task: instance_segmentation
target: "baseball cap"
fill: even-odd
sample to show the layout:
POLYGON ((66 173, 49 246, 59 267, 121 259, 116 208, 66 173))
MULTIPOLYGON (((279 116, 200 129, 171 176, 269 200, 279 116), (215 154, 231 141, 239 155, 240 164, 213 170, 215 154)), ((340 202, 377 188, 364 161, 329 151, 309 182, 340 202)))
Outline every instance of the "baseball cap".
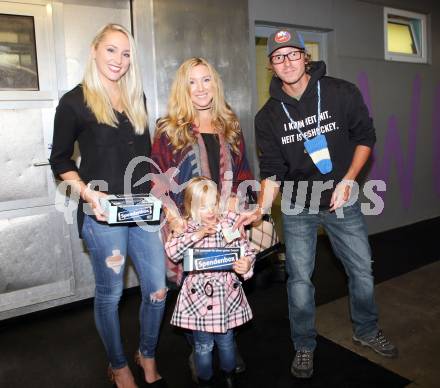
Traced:
POLYGON ((294 47, 305 50, 305 46, 303 38, 300 33, 294 30, 287 28, 281 28, 276 31, 269 36, 267 44, 267 55, 269 56, 276 50, 283 47, 294 47))

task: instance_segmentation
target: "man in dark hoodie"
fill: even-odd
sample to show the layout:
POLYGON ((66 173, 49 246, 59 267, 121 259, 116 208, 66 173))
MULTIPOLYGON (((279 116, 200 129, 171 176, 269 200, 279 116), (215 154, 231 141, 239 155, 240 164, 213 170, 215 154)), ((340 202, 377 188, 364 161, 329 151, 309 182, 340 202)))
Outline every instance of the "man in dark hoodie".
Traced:
POLYGON ((286 248, 287 286, 291 334, 296 353, 291 368, 292 375, 306 379, 313 375, 313 355, 316 344, 314 287, 311 280, 314 267, 318 225, 323 225, 330 239, 334 251, 343 264, 349 280, 350 308, 354 331, 353 340, 357 343, 371 348, 385 357, 397 357, 397 350, 378 327, 371 262, 371 255, 366 227, 358 202, 350 199, 356 179, 369 157, 376 139, 373 124, 359 91, 355 85, 343 80, 325 76, 326 68, 324 62, 310 62, 301 34, 284 27, 269 37, 267 53, 274 76, 270 86, 270 98, 258 113, 255 119, 256 139, 259 152, 261 181, 261 190, 256 211, 242 213, 236 227, 258 221, 270 207, 279 190, 283 189, 282 210, 284 238, 286 248))

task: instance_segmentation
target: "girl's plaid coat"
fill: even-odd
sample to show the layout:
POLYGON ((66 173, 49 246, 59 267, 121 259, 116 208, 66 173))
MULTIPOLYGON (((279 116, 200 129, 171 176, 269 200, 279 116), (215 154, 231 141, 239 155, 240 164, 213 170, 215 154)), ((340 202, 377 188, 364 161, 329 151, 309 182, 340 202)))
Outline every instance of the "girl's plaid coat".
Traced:
MULTIPOLYGON (((239 326, 252 319, 252 312, 245 295, 240 280, 234 271, 210 271, 198 272, 189 272, 182 285, 171 321, 173 325, 188 329, 216 333, 223 333, 232 328, 239 326)), ((223 238, 222 228, 231 228, 238 217, 235 213, 229 212, 218 224, 216 233, 197 240, 195 234, 201 226, 190 220, 186 229, 182 234, 171 237, 165 245, 168 256, 175 262, 181 261, 186 250, 192 247, 237 247, 244 246, 245 256, 249 256, 252 260, 251 270, 242 276, 246 280, 252 276, 255 259, 255 253, 250 247, 248 241, 240 238, 228 243, 223 238)))

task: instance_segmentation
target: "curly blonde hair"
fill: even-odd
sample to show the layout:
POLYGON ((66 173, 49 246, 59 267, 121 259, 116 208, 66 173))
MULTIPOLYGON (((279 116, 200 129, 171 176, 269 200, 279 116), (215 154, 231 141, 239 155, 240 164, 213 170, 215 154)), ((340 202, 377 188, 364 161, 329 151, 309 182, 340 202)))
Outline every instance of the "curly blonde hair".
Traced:
POLYGON ((212 65, 203 58, 198 57, 194 57, 187 60, 181 64, 177 71, 176 76, 172 84, 168 102, 168 114, 158 121, 156 129, 156 136, 160 136, 163 132, 167 134, 173 147, 176 152, 196 143, 196 139, 195 135, 191 129, 191 125, 195 122, 196 116, 196 111, 191 100, 189 79, 191 70, 195 67, 201 65, 206 66, 211 76, 214 92, 211 109, 213 126, 222 134, 227 142, 235 153, 239 153, 238 146, 241 129, 237 116, 227 104, 224 97, 223 85, 219 75, 212 65))

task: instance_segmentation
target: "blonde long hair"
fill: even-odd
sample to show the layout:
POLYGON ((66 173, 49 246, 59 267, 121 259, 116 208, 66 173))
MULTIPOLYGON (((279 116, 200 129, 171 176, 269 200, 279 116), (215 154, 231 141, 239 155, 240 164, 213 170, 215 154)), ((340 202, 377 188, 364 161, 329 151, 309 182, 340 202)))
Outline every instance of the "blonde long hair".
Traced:
POLYGON ((183 217, 188 220, 193 219, 197 224, 201 222, 199 210, 203 206, 207 206, 207 205, 218 208, 220 198, 216 183, 211 179, 204 176, 199 176, 191 179, 185 189, 184 194, 184 210, 183 217))
MULTIPOLYGON (((137 55, 134 40, 130 32, 124 27, 118 24, 111 23, 102 27, 97 33, 91 44, 91 48, 97 49, 98 46, 107 32, 116 31, 124 33, 128 38, 130 49, 130 65, 127 71, 118 81, 121 93, 121 99, 122 107, 133 127, 136 134, 143 134, 147 125, 148 118, 145 104, 141 77, 137 59, 137 55)), ((91 49, 87 62, 82 83, 85 101, 86 105, 90 108, 99 123, 106 124, 110 126, 116 127, 118 122, 109 97, 100 79, 98 70, 91 49)))
POLYGON ((199 65, 206 66, 212 78, 214 92, 211 111, 212 117, 212 124, 225 138, 232 148, 235 153, 239 152, 237 147, 241 130, 239 122, 237 117, 227 104, 224 97, 223 85, 218 73, 204 58, 194 57, 187 60, 181 64, 177 71, 176 76, 172 84, 168 102, 168 114, 157 122, 156 136, 160 136, 163 132, 167 134, 175 151, 181 150, 197 142, 194 134, 191 130, 191 125, 195 122, 196 116, 196 111, 191 100, 189 79, 191 69, 199 65))

